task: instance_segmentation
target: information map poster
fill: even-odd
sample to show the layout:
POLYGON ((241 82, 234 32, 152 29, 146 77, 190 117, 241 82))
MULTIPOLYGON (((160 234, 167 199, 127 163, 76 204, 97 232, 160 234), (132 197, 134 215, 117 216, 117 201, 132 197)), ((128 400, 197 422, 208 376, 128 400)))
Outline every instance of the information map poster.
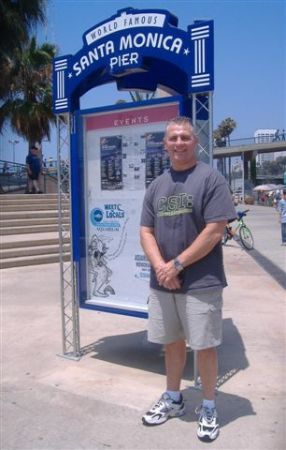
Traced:
POLYGON ((166 122, 179 114, 179 105, 176 101, 147 107, 125 109, 96 114, 84 115, 84 141, 86 176, 86 208, 88 271, 88 290, 87 303, 114 308, 143 312, 147 311, 147 302, 149 287, 150 266, 139 243, 139 231, 142 203, 146 189, 155 178, 169 168, 169 160, 163 144, 163 139, 166 122))
POLYGON ((100 151, 101 173, 101 190, 114 190, 123 188, 122 165, 122 136, 109 136, 105 137, 100 137, 100 151))

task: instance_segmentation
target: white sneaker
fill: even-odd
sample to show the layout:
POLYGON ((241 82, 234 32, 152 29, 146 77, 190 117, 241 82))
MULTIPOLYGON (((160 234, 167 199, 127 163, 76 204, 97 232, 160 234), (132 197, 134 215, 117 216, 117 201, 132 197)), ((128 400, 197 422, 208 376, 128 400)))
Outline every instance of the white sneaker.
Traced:
POLYGON ((182 394, 180 394, 180 399, 176 403, 165 391, 161 397, 150 409, 142 418, 143 425, 158 425, 163 423, 167 421, 171 417, 177 417, 182 416, 185 412, 185 406, 183 400, 182 394))
POLYGON ((199 415, 197 433, 198 438, 204 441, 210 442, 216 439, 219 433, 219 427, 216 408, 209 408, 201 406, 197 408, 195 412, 199 415))

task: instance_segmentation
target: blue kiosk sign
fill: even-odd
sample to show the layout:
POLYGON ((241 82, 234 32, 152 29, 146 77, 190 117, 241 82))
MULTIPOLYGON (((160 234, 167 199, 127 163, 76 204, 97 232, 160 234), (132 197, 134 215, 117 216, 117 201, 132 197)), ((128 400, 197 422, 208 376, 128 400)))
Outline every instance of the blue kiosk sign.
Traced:
MULTIPOLYGON (((78 53, 55 58, 53 65, 53 110, 58 116, 58 125, 68 122, 70 166, 70 192, 72 255, 71 259, 72 275, 72 304, 76 308, 78 304, 82 307, 142 317, 147 317, 147 305, 149 273, 150 268, 138 241, 141 206, 145 191, 153 179, 169 167, 169 161, 162 142, 166 121, 177 115, 185 115, 192 118, 200 138, 199 157, 210 163, 212 126, 211 115, 211 93, 214 88, 213 21, 195 21, 186 31, 179 29, 177 18, 168 11, 126 8, 107 20, 91 28, 83 34, 83 46, 78 53), (116 83, 118 90, 156 91, 158 87, 167 93, 167 97, 134 103, 127 103, 82 111, 80 107, 80 98, 89 90, 110 83, 116 83), (59 120, 62 115, 67 116, 65 121, 59 120)), ((73 310, 71 316, 76 329, 77 317, 73 310)), ((63 313, 66 314, 66 306, 71 304, 63 299, 63 313)), ((62 277, 66 272, 62 266, 62 277)), ((62 287, 62 297, 65 291, 62 287)))
POLYGON ((151 91, 155 91, 157 87, 164 86, 166 90, 173 94, 185 95, 212 91, 214 87, 213 28, 213 21, 197 21, 185 31, 177 29, 178 21, 175 16, 164 10, 135 10, 131 8, 118 11, 118 14, 88 30, 83 36, 83 48, 74 55, 67 55, 55 59, 53 74, 54 98, 54 112, 58 114, 78 110, 80 97, 92 88, 112 82, 116 83, 119 90, 128 90, 139 89, 151 91))

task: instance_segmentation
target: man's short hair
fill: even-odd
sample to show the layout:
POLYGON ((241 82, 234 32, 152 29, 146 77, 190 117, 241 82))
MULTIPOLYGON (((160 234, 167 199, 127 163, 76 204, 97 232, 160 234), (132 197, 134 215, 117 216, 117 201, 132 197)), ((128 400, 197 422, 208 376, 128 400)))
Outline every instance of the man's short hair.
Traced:
POLYGON ((194 135, 197 137, 197 135, 195 131, 195 129, 190 118, 186 116, 178 116, 168 120, 166 126, 166 131, 168 127, 173 124, 178 125, 183 125, 185 124, 190 126, 194 135))
POLYGON ((175 124, 181 125, 182 124, 187 124, 193 127, 192 123, 189 117, 185 116, 179 116, 169 119, 166 126, 168 127, 169 125, 174 123, 175 124))

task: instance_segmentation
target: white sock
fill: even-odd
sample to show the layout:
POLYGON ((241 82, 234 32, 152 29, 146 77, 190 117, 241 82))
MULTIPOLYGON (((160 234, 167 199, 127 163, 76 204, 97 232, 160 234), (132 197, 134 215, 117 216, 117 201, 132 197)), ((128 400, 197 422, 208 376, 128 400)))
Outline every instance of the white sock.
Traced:
POLYGON ((216 401, 212 400, 203 399, 203 407, 206 407, 210 409, 214 409, 215 407, 215 402, 216 401))
POLYGON ((166 390, 166 393, 170 396, 172 400, 176 401, 176 402, 180 400, 180 391, 176 391, 166 390))

